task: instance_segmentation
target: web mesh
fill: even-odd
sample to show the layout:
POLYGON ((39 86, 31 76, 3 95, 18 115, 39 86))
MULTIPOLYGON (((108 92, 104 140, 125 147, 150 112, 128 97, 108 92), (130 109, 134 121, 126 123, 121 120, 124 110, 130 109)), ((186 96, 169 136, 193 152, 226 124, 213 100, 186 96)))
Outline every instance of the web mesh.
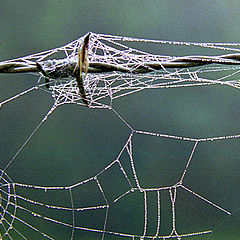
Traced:
POLYGON ((0 233, 2 239, 84 239, 84 232, 90 233, 86 239, 192 239, 199 239, 203 236, 209 237, 218 227, 216 219, 211 219, 210 227, 200 227, 195 231, 182 232, 177 226, 182 224, 178 221, 177 205, 194 198, 195 204, 203 205, 209 211, 216 211, 216 216, 230 216, 240 208, 238 207, 231 210, 225 205, 223 206, 201 194, 190 185, 185 183, 185 178, 191 175, 190 167, 197 156, 198 148, 203 145, 221 142, 231 145, 233 141, 239 142, 240 134, 203 138, 178 136, 135 128, 127 121, 122 113, 114 107, 115 100, 140 91, 215 85, 226 86, 239 89, 240 83, 238 75, 240 70, 236 59, 206 58, 197 56, 181 57, 153 54, 133 48, 135 43, 142 43, 145 49, 148 44, 152 44, 157 47, 168 46, 179 46, 209 49, 218 53, 239 52, 239 44, 233 43, 195 43, 140 39, 91 33, 88 54, 89 68, 88 73, 83 76, 83 85, 90 109, 101 108, 110 110, 126 127, 130 132, 116 157, 92 176, 71 185, 61 186, 43 186, 16 182, 8 176, 7 171, 37 131, 59 105, 74 104, 86 107, 79 92, 78 86, 73 73, 78 60, 78 51, 84 40, 85 36, 62 47, 36 54, 4 62, 1 64, 19 64, 18 68, 35 68, 37 61, 41 66, 43 71, 39 73, 37 84, 1 102, 1 106, 34 91, 43 91, 49 94, 53 100, 53 104, 48 112, 23 143, 13 157, 1 168, 0 203, 0 233), (143 184, 141 180, 142 173, 138 169, 138 160, 135 147, 139 143, 133 141, 141 136, 176 144, 188 146, 185 154, 181 159, 181 173, 168 185, 162 184, 151 186, 151 184, 143 184), (124 205, 127 211, 125 220, 137 228, 130 230, 126 227, 120 230, 115 228, 113 222, 118 220, 118 205, 124 205), (139 212, 137 223, 131 215, 131 204, 139 206, 139 212), (109 188, 105 184, 106 180, 114 191, 109 195, 109 188), (187 66, 193 61, 195 65, 187 66), (186 200, 180 197, 186 195, 186 200), (217 63, 212 66, 208 63, 217 63), (232 65, 221 65, 228 63, 232 65))

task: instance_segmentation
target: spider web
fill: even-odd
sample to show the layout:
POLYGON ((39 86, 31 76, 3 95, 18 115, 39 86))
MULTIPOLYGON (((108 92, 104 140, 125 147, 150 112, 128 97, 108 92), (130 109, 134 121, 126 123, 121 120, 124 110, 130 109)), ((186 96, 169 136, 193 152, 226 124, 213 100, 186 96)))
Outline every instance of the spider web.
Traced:
MULTIPOLYGON (((122 68, 130 68, 130 72, 112 71, 89 73, 85 76, 83 84, 89 104, 87 109, 81 99, 75 78, 69 73, 61 75, 57 78, 50 78, 50 82, 46 82, 42 73, 38 74, 38 80, 35 85, 1 102, 2 107, 16 101, 34 92, 45 93, 52 98, 53 104, 31 133, 10 158, 1 162, 0 183, 0 239, 144 239, 209 239, 224 225, 225 221, 238 213, 239 207, 237 203, 231 207, 216 197, 212 199, 206 191, 207 184, 201 179, 196 188, 189 179, 200 175, 201 169, 196 169, 195 162, 200 160, 209 167, 208 156, 202 156, 199 152, 202 147, 207 146, 221 145, 223 149, 233 145, 237 147, 239 143, 240 133, 212 137, 187 137, 146 130, 136 127, 127 120, 123 110, 117 108, 117 101, 121 98, 128 99, 128 95, 143 91, 155 91, 185 88, 209 87, 215 85, 222 87, 226 86, 232 89, 239 89, 240 85, 239 75, 240 68, 236 66, 211 65, 189 68, 178 68, 168 69, 164 67, 144 73, 134 73, 136 69, 154 61, 160 64, 175 59, 171 56, 149 53, 144 50, 148 48, 148 44, 154 45, 158 52, 165 47, 188 47, 218 52, 239 52, 239 44, 233 43, 195 43, 140 39, 91 33, 88 56, 89 62, 100 63, 118 66, 122 68), (79 176, 79 181, 66 185, 56 186, 35 184, 15 181, 15 176, 8 175, 8 171, 16 162, 20 161, 19 157, 32 140, 42 126, 59 107, 66 104, 74 104, 85 111, 96 111, 100 109, 105 109, 116 117, 125 128, 125 139, 119 149, 106 165, 87 177, 79 176), (155 168, 172 170, 171 181, 160 181, 164 176, 164 172, 157 172, 158 183, 144 180, 146 176, 140 166, 139 161, 148 162, 148 153, 154 146, 156 155, 151 163, 155 168), (191 221, 199 221, 198 217, 193 216, 203 214, 201 224, 196 227, 191 227, 191 221), (189 209, 200 209, 198 214, 192 213, 189 209), (178 148, 183 148, 185 153, 178 153, 178 148), (216 218, 207 216, 210 211, 216 218), (134 48, 142 44, 143 48, 134 48)), ((79 46, 83 43, 84 36, 62 47, 8 61, 21 62, 34 66, 35 62, 46 61, 45 68, 54 75, 55 69, 76 64, 79 46)), ((229 196, 239 203, 239 182, 233 186, 238 188, 236 196, 229 196)), ((238 174, 231 176, 231 182, 237 182, 238 174)), ((239 154, 234 159, 235 163, 239 162, 239 154)), ((214 192, 218 196, 221 189, 214 192)), ((212 171, 218 171, 213 167, 212 171)))

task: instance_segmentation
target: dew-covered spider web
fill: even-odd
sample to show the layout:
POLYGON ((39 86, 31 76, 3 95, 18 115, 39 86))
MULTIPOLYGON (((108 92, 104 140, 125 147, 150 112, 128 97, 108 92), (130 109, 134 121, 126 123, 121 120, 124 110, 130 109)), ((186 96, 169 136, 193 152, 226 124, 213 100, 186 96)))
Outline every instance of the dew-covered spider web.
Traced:
POLYGON ((90 33, 88 52, 89 69, 87 73, 82 73, 84 96, 78 86, 74 74, 78 60, 78 52, 84 40, 84 36, 62 47, 4 62, 10 72, 15 64, 16 73, 19 69, 29 68, 30 74, 1 74, 0 99, 1 134, 0 159, 0 238, 4 240, 27 239, 104 239, 132 239, 239 239, 240 233, 240 157, 239 106, 240 70, 238 58, 222 57, 233 53, 238 55, 240 43, 196 43, 141 39, 90 33), (36 70, 36 62, 40 64, 41 69, 36 70))

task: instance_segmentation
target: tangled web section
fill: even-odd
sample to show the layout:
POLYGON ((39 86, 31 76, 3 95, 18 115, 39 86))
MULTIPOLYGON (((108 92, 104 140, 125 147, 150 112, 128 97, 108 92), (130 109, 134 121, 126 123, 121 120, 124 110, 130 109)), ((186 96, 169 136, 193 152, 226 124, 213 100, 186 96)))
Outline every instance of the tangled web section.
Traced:
POLYGON ((238 59, 239 43, 196 43, 141 39, 90 33, 88 56, 89 67, 87 73, 82 73, 83 86, 88 103, 87 107, 94 109, 104 108, 112 112, 128 128, 130 133, 126 138, 125 142, 109 165, 103 167, 101 171, 88 178, 68 186, 43 186, 14 182, 14 176, 8 176, 8 169, 36 132, 54 111, 58 107, 65 104, 76 104, 80 107, 86 107, 79 90, 74 73, 79 57, 79 50, 86 36, 80 38, 64 46, 24 57, 2 62, 4 66, 17 66, 16 71, 26 69, 38 76, 37 84, 30 88, 1 102, 2 106, 34 91, 44 91, 52 97, 53 105, 31 134, 5 166, 1 166, 0 179, 0 233, 1 239, 34 239, 61 239, 61 233, 65 234, 63 239, 84 239, 84 233, 90 233, 93 239, 182 239, 210 235, 215 230, 210 228, 202 229, 192 232, 183 232, 178 230, 178 217, 176 209, 179 191, 184 193, 196 199, 201 204, 205 204, 225 216, 231 216, 232 212, 223 206, 199 193, 184 183, 195 154, 201 144, 223 141, 229 141, 240 138, 240 134, 215 137, 197 138, 171 135, 137 129, 128 122, 119 110, 115 109, 115 100, 140 91, 151 89, 156 90, 166 88, 179 88, 215 85, 232 87, 236 89, 240 87, 238 59), (139 136, 146 136, 159 139, 179 142, 190 145, 188 156, 184 161, 184 166, 181 170, 181 175, 173 185, 147 187, 143 186, 136 165, 133 140, 139 136), (111 212, 116 210, 118 205, 125 204, 131 198, 137 198, 140 204, 141 213, 138 221, 141 225, 136 231, 124 229, 120 231, 111 224, 113 218, 111 212), (217 53, 213 57, 195 56, 178 57, 158 54, 160 48, 168 46, 192 47, 210 50, 217 53), (109 197, 103 183, 104 175, 113 172, 124 184, 124 188, 116 191, 115 197, 109 197), (148 53, 143 49, 148 49, 148 44, 153 44, 158 53, 148 53), (155 219, 150 215, 151 201, 155 201, 155 219), (170 219, 168 227, 163 227, 165 214, 170 219), (86 191, 90 195, 91 190, 95 198, 82 197, 86 191), (163 213, 164 205, 167 201, 168 206, 168 213, 163 213), (95 215, 101 215, 101 221, 95 222, 95 215), (36 62, 41 65, 42 71, 36 70, 36 62), (151 221, 155 221, 154 230, 148 230, 152 225, 151 221), (56 200, 56 196, 60 196, 61 201, 56 200), (57 230, 51 231, 53 225, 57 230), (134 46, 142 46, 141 50, 134 46))

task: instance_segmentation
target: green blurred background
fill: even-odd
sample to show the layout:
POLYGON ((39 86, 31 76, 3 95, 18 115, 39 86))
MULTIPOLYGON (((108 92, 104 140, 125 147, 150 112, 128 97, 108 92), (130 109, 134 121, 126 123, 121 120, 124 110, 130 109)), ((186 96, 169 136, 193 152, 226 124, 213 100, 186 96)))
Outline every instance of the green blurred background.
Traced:
MULTIPOLYGON (((153 39, 201 42, 239 42, 240 36, 239 0, 231 1, 190 0, 186 1, 143 1, 139 0, 125 1, 108 0, 100 1, 94 0, 82 1, 32 1, 0 1, 0 20, 1 34, 0 43, 1 61, 34 53, 64 45, 88 32, 102 33, 153 39)), ((6 171, 14 182, 48 186, 64 186, 74 184, 97 174, 115 159, 128 138, 130 131, 112 111, 91 109, 70 105, 65 105, 56 109, 36 133, 6 171)), ((239 90, 223 86, 209 86, 205 87, 153 90, 145 91, 118 99, 113 106, 133 128, 160 133, 194 138, 222 136, 239 134, 240 124, 239 117, 240 105, 239 90)), ((190 194, 183 191, 179 193, 177 205, 177 229, 182 233, 214 229, 213 234, 188 239, 240 240, 240 173, 239 138, 221 141, 201 143, 197 149, 185 180, 187 186, 213 202, 230 211, 234 211, 233 215, 229 217, 190 194)), ((179 178, 193 147, 193 143, 151 137, 144 135, 136 135, 133 139, 133 154, 137 170, 142 187, 156 187, 174 184, 179 178)), ((39 91, 35 91, 2 106, 0 113, 0 168, 4 168, 49 110, 53 102, 50 95, 39 91)), ((143 230, 143 196, 137 193, 125 198, 110 210, 107 230, 125 232, 141 235, 143 230)), ((2 75, 0 77, 0 102, 36 84, 37 77, 32 75, 2 75)), ((100 177, 109 200, 113 199, 116 194, 127 189, 125 179, 120 177, 119 172, 113 168, 100 177)), ((74 195, 75 205, 79 207, 103 203, 101 194, 90 184, 83 189, 77 189, 74 195)), ((69 230, 55 224, 45 224, 19 211, 21 218, 38 226, 56 239, 70 239, 69 230)), ((77 218, 79 225, 92 228, 102 228, 104 220, 104 212, 95 211, 77 218)), ((160 234, 169 234, 171 230, 170 205, 168 194, 163 191, 162 196, 162 221, 160 234)), ((159 54, 178 55, 200 54, 202 50, 198 48, 180 49, 162 47, 159 54)), ((148 227, 148 234, 154 234, 156 215, 156 196, 149 194, 149 219, 153 218, 148 227)), ((16 221, 14 227, 25 233, 29 240, 43 238, 16 221)), ((50 196, 54 203, 69 205, 69 200, 63 191, 50 196)), ((22 192, 18 189, 23 196, 39 201, 48 201, 44 194, 30 191, 22 192)), ((101 235, 84 231, 76 232, 75 239, 101 239, 101 235)), ((106 235, 104 239, 125 239, 120 237, 106 235)), ((60 216, 62 213, 47 213, 43 211, 43 215, 60 216)), ((158 53, 158 49, 149 46, 148 52, 158 53)), ((123 155, 123 163, 128 163, 127 155, 123 155)), ((18 203, 30 208, 25 201, 18 203)), ((62 219, 72 218, 63 214, 62 219)), ((212 73, 209 77, 213 79, 217 77, 212 73)), ((13 240, 18 238, 13 234, 13 240)))

